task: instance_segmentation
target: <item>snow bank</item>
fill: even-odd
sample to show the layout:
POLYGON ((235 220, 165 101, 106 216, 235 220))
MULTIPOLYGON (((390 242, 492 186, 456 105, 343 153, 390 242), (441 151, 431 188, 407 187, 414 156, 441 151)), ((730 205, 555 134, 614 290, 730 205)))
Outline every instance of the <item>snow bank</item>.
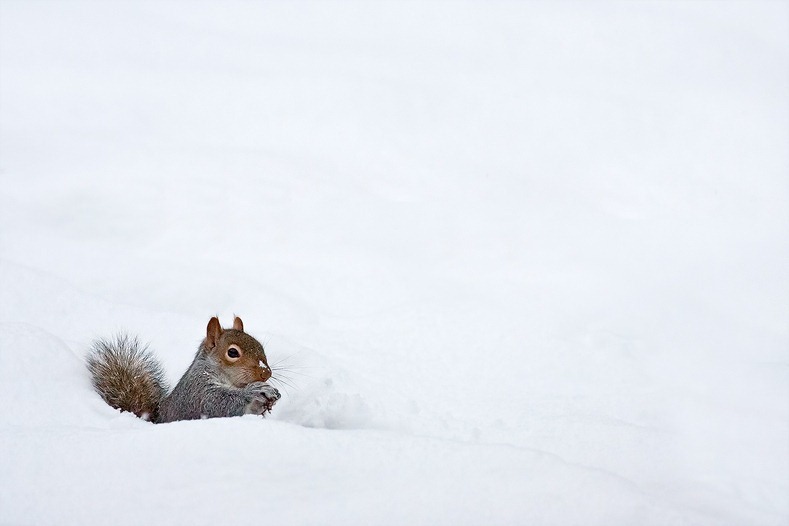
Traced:
POLYGON ((789 256, 789 16, 781 3, 276 3, 75 3, 0 3, 0 524, 207 524, 256 521, 289 524, 784 524, 789 518, 789 283, 785 269, 789 256), (271 364, 278 364, 283 397, 267 420, 253 417, 153 425, 110 409, 91 390, 82 359, 91 339, 125 329, 151 343, 174 383, 187 366, 213 314, 228 324, 235 312, 264 344, 271 364))

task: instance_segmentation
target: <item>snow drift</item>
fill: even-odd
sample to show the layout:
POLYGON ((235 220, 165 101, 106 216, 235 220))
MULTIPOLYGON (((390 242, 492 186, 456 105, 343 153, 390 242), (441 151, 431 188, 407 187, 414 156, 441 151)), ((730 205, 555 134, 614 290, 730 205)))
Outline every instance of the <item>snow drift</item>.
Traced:
POLYGON ((784 524, 789 517, 789 279, 789 177, 789 12, 783 3, 364 3, 342 2, 104 3, 0 3, 0 524, 204 524, 258 522, 289 524, 784 524), (238 418, 153 425, 110 409, 91 390, 83 359, 91 339, 123 330, 139 335, 161 358, 173 383, 186 368, 213 314, 228 324, 236 312, 283 370, 283 397, 270 418, 238 418))

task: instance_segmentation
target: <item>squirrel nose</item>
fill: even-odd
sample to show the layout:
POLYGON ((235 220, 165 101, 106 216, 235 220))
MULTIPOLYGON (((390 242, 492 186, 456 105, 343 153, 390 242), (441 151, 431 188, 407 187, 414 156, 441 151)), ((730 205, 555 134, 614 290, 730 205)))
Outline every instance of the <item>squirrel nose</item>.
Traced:
POLYGON ((260 369, 261 381, 265 381, 269 379, 272 375, 271 369, 263 360, 259 360, 258 365, 260 369))

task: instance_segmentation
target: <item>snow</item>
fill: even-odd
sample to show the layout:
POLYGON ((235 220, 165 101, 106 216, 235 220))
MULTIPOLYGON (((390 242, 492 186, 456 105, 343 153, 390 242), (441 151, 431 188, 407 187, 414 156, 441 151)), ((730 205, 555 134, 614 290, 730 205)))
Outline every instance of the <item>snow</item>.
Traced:
POLYGON ((0 524, 219 524, 252 521, 288 524, 631 524, 778 525, 789 521, 789 16, 787 3, 233 2, 6 2, 0 11, 0 524), (83 359, 91 339, 126 329, 152 345, 174 385, 191 360, 212 315, 230 327, 235 312, 263 345, 283 397, 266 419, 251 416, 154 425, 110 409, 91 389, 83 359))

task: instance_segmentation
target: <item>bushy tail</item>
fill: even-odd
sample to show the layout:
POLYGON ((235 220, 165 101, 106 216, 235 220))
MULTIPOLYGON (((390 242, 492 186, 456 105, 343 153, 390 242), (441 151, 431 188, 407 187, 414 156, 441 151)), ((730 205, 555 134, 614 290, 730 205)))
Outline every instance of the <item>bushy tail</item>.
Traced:
POLYGON ((157 422, 160 402, 168 391, 162 367, 145 346, 141 345, 138 339, 124 334, 120 334, 111 339, 99 339, 93 342, 87 362, 93 385, 96 390, 108 404, 123 411, 129 411, 146 420, 157 422))

